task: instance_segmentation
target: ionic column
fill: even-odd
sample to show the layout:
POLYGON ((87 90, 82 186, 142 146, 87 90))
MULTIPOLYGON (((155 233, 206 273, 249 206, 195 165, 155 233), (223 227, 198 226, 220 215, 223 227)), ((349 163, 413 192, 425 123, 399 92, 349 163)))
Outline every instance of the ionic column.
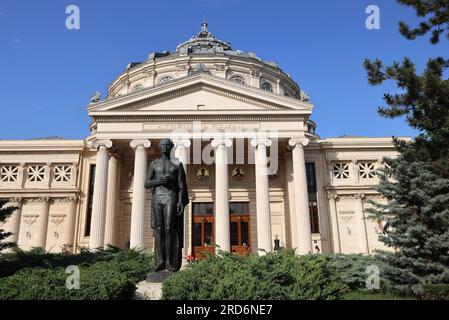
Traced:
POLYGON ((22 208, 22 198, 18 197, 15 197, 10 199, 10 206, 15 207, 16 207, 16 209, 9 217, 7 222, 8 222, 6 231, 12 233, 12 235, 5 240, 7 242, 18 243, 18 239, 19 235, 21 218, 22 208))
POLYGON ((49 214, 50 198, 48 197, 41 197, 37 200, 40 204, 39 213, 39 229, 37 241, 35 244, 36 247, 40 247, 44 249, 46 248, 46 244, 48 225, 49 214))
POLYGON ((145 202, 145 189, 144 185, 146 176, 147 166, 147 154, 146 149, 151 146, 151 142, 148 140, 132 140, 129 145, 135 149, 134 177, 133 182, 133 191, 132 208, 131 219, 130 242, 130 248, 140 249, 144 249, 144 220, 145 214, 144 210, 145 202))
POLYGON ((271 140, 267 139, 252 139, 251 144, 255 149, 255 156, 256 164, 255 168, 256 176, 256 199, 257 229, 258 249, 262 249, 265 251, 258 251, 261 255, 272 251, 271 217, 270 207, 269 188, 267 154, 267 147, 271 146, 271 140))
POLYGON ((360 247, 361 253, 368 254, 369 254, 369 246, 367 233, 366 222, 364 211, 363 200, 365 196, 364 194, 358 194, 356 195, 357 201, 357 206, 356 204, 357 211, 356 216, 357 214, 358 225, 360 236, 360 247))
MULTIPOLYGON (((175 157, 183 164, 184 170, 187 177, 187 165, 189 160, 187 150, 191 145, 191 141, 187 139, 183 140, 173 140, 175 149, 175 157)), ((183 256, 185 257, 190 254, 188 246, 187 246, 189 234, 188 231, 188 225, 189 215, 184 211, 184 222, 183 226, 184 230, 183 231, 184 237, 183 256)))
POLYGON ((64 244, 73 248, 71 249, 73 250, 75 230, 76 211, 78 200, 78 196, 72 196, 67 199, 69 204, 64 231, 64 244))
POLYGON ((308 143, 308 139, 290 139, 289 144, 292 148, 293 175, 295 200, 295 209, 298 245, 297 253, 302 254, 307 254, 312 252, 312 243, 311 230, 308 195, 306 173, 304 152, 304 148, 308 143))
POLYGON ((91 224, 89 245, 90 249, 96 249, 104 246, 104 237, 106 214, 106 205, 107 185, 108 169, 109 153, 108 149, 112 147, 112 140, 95 140, 91 145, 99 150, 97 152, 96 162, 95 177, 93 199, 91 224))
POLYGON ((211 144, 215 149, 215 205, 216 209, 215 228, 216 237, 215 242, 219 247, 220 250, 229 252, 231 248, 230 243, 230 227, 229 204, 229 189, 228 170, 227 147, 232 147, 232 141, 229 139, 218 138, 213 140, 211 144))
POLYGON ((341 247, 339 230, 337 213, 336 202, 337 198, 338 200, 338 195, 334 192, 327 192, 327 196, 330 202, 329 204, 330 210, 331 225, 332 231, 332 237, 333 253, 341 253, 341 247))
POLYGON ((111 155, 109 159, 108 167, 107 192, 106 215, 105 228, 105 233, 104 242, 105 246, 109 244, 112 245, 116 245, 115 240, 115 226, 116 222, 115 220, 117 208, 117 197, 119 182, 118 169, 119 171, 118 161, 117 157, 111 155))

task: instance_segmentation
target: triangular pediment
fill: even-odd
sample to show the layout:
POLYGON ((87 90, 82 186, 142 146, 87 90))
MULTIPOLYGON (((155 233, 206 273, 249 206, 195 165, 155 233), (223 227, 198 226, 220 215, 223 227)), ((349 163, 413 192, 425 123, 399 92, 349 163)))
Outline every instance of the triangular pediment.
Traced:
POLYGON ((90 106, 88 110, 91 116, 160 114, 171 113, 179 114, 197 112, 210 112, 227 114, 232 113, 269 113, 273 112, 280 113, 310 114, 314 106, 309 103, 267 92, 254 87, 239 84, 207 74, 197 74, 182 78, 135 93, 100 102, 90 106))

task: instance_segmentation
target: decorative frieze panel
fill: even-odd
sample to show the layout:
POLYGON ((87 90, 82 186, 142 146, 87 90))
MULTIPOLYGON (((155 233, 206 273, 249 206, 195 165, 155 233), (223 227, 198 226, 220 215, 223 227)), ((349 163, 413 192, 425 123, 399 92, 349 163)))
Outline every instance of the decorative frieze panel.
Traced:
POLYGON ((43 165, 29 165, 27 171, 27 181, 30 182, 43 182, 45 178, 45 166, 43 165))
POLYGON ((359 162, 358 164, 359 178, 364 179, 371 179, 375 178, 376 174, 375 163, 373 162, 359 162))
POLYGON ((349 163, 345 163, 341 162, 342 163, 334 163, 332 169, 333 167, 333 175, 334 179, 349 179, 350 175, 349 163))
POLYGON ((19 166, 17 165, 4 165, 0 167, 0 181, 3 182, 16 182, 18 181, 19 173, 19 166))
POLYGON ((68 165, 56 165, 54 168, 54 181, 59 182, 67 182, 71 181, 72 169, 72 167, 68 165))

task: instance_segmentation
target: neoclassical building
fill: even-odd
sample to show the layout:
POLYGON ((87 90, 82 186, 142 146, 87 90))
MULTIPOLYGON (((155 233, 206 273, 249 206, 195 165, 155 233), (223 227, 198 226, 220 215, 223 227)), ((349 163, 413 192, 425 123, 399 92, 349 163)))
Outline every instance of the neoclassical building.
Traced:
POLYGON ((97 248, 109 244, 124 248, 153 249, 153 237, 150 225, 152 191, 143 188, 148 163, 158 156, 158 143, 163 138, 171 138, 175 145, 173 157, 182 162, 187 173, 190 202, 186 209, 184 228, 185 256, 213 249, 214 243, 224 250, 241 253, 257 253, 259 248, 270 252, 277 246, 296 249, 299 254, 311 252, 368 253, 383 246, 378 241, 378 235, 382 230, 382 223, 367 218, 368 199, 382 200, 372 187, 378 183, 375 172, 382 165, 384 156, 394 157, 396 152, 391 138, 344 137, 323 139, 316 132, 316 124, 310 119, 314 106, 295 81, 275 63, 261 60, 254 54, 232 49, 230 43, 219 40, 208 31, 207 23, 203 22, 199 34, 180 44, 174 52, 151 53, 145 61, 132 63, 110 84, 104 101, 95 95, 86 109, 91 118, 90 135, 83 140, 66 140, 54 138, 16 141, 0 140, 0 197, 9 199, 17 208, 2 228, 14 233, 10 239, 24 249, 40 246, 53 253, 64 249, 76 252, 81 247, 97 248))

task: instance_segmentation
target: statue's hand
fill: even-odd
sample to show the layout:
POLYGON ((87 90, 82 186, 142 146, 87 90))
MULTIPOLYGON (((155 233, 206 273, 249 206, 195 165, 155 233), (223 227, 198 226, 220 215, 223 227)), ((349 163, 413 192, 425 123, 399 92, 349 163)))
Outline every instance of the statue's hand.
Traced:
POLYGON ((182 203, 178 203, 177 206, 177 214, 178 216, 182 215, 183 211, 184 211, 184 207, 182 203))
POLYGON ((166 177, 162 177, 158 179, 158 183, 159 185, 163 185, 167 184, 169 180, 168 177, 164 176, 166 177))

